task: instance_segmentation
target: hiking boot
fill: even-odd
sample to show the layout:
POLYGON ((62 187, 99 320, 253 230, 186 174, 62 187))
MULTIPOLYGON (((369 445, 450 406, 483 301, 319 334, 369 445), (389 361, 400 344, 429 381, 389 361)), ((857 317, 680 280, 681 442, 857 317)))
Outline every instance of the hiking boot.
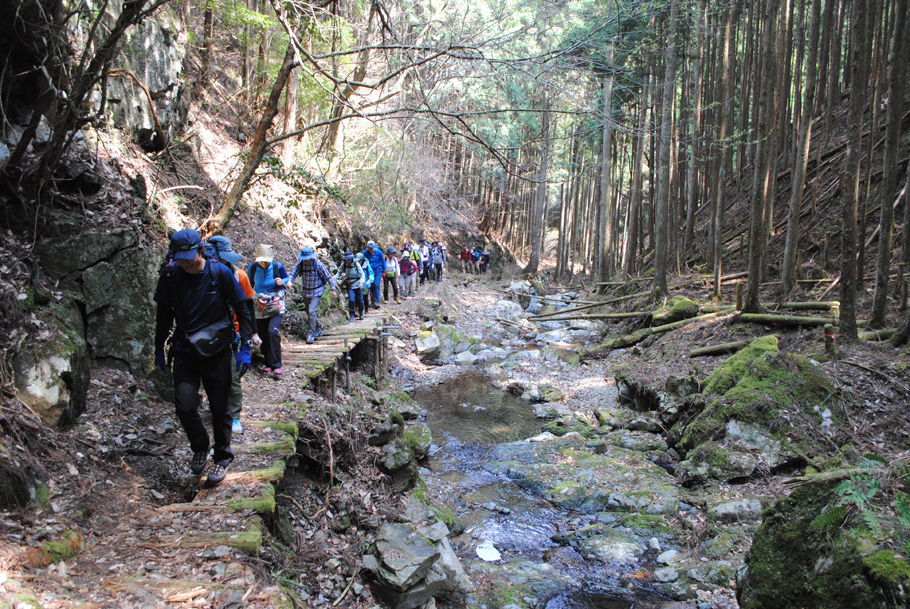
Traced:
POLYGON ((361 320, 365 319, 364 318, 364 313, 362 312, 360 312, 358 319, 361 320))
POLYGON ((243 434, 243 427, 241 422, 238 418, 234 418, 232 422, 232 434, 243 434))
POLYGON ((206 487, 213 487, 219 485, 225 479, 228 468, 231 462, 230 460, 226 461, 222 461, 214 464, 207 475, 206 482, 206 487))
POLYGON ((308 344, 312 344, 315 340, 314 336, 311 333, 306 336, 306 343, 308 344))
POLYGON ((279 367, 273 370, 273 374, 278 375, 280 375, 279 376, 283 374, 283 368, 279 367))
POLYGON ((272 372, 272 368, 268 367, 264 367, 263 366, 262 371, 267 374, 272 372))
POLYGON ((208 458, 208 451, 195 453, 194 454, 190 465, 190 469, 193 475, 201 475, 206 466, 208 458))
POLYGON ((355 316, 354 314, 350 314, 349 318, 349 322, 351 322, 355 321, 355 316))
POLYGON ((397 296, 394 300, 396 304, 401 304, 401 301, 397 296))

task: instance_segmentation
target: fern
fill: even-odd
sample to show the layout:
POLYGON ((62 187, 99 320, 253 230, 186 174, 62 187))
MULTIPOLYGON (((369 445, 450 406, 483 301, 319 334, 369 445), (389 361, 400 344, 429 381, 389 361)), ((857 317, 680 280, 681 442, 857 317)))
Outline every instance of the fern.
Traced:
POLYGON ((895 506, 898 517, 901 524, 906 527, 910 527, 910 495, 899 493, 896 497, 895 502, 895 506))
POLYGON ((861 511, 861 516, 867 528, 871 532, 875 539, 880 539, 882 536, 881 526, 873 511, 865 509, 861 511))
POLYGON ((836 505, 825 510, 814 519, 810 526, 815 529, 825 529, 831 526, 838 526, 842 524, 846 518, 847 514, 847 508, 841 505, 836 505))

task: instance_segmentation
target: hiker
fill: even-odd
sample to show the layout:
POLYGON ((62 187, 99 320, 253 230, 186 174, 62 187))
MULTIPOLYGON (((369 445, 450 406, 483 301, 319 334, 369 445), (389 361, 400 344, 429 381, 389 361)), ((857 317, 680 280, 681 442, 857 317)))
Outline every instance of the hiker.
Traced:
POLYGON ((371 265, 365 258, 363 253, 357 253, 354 259, 355 263, 359 266, 364 274, 364 280, 362 289, 362 296, 364 305, 364 309, 370 308, 369 299, 372 294, 372 285, 374 281, 374 272, 371 265))
POLYGON ((281 263, 274 261, 273 246, 265 244, 258 244, 255 251, 255 261, 248 267, 247 272, 256 295, 255 306, 256 330, 263 339, 261 349, 265 361, 264 372, 279 375, 283 373, 281 358, 281 343, 280 328, 286 309, 285 297, 286 293, 285 284, 288 278, 287 272, 281 263))
POLYGON ((368 241, 367 247, 363 253, 364 258, 369 262, 373 272, 373 280, 370 284, 371 306, 375 309, 379 309, 380 293, 380 283, 386 269, 385 264, 385 257, 381 249, 377 247, 374 241, 368 241))
POLYGON ((155 366, 164 373, 170 368, 164 347, 173 323, 174 329, 170 350, 173 361, 173 375, 176 415, 186 433, 193 455, 189 468, 194 475, 201 475, 208 464, 209 450, 213 447, 213 463, 207 474, 206 486, 215 486, 221 483, 234 456, 230 446, 232 421, 228 409, 228 398, 231 381, 231 359, 235 358, 238 371, 241 376, 249 369, 252 327, 245 295, 231 272, 224 265, 205 259, 203 242, 198 232, 191 229, 176 231, 169 241, 175 264, 166 266, 160 274, 154 298, 156 302, 155 366), (212 443, 198 411, 200 384, 204 387, 212 417, 212 443), (233 336, 233 323, 230 316, 231 308, 237 317, 241 343, 235 357, 231 347, 233 336))
POLYGON ((412 257, 412 253, 409 249, 405 249, 402 254, 399 264, 399 269, 401 277, 401 294, 402 298, 406 298, 416 293, 416 287, 418 271, 418 265, 412 257))
POLYGON ((362 321, 365 309, 363 289, 366 278, 363 270, 359 264, 355 261, 355 257, 353 253, 349 251, 345 251, 343 255, 343 260, 338 270, 336 277, 342 288, 347 291, 348 301, 349 321, 353 322, 355 318, 355 312, 362 321))
MULTIPOLYGON (((255 292, 252 287, 245 271, 236 265, 242 259, 242 255, 233 249, 231 240, 225 236, 217 235, 210 238, 208 243, 213 249, 213 258, 224 264, 231 270, 242 289, 246 298, 244 303, 247 307, 250 320, 254 320, 254 302, 255 292)), ((243 385, 241 375, 234 358, 232 362, 232 377, 228 400, 229 411, 232 419, 232 434, 243 434, 243 427, 240 420, 243 404, 243 385)), ((235 352, 240 348, 239 322, 234 314, 234 327, 235 335, 233 345, 235 352)), ((251 339, 252 346, 258 348, 262 343, 261 339, 254 329, 251 339)))
POLYGON ((479 246, 474 248, 471 252, 471 263, 473 270, 474 274, 480 274, 480 267, 481 249, 479 246))
POLYGON ((328 271, 323 263, 317 259, 313 249, 306 246, 301 248, 299 257, 287 281, 288 288, 299 275, 302 299, 307 311, 308 319, 308 332, 306 338, 306 343, 311 344, 322 334, 322 328, 318 319, 318 309, 326 284, 330 285, 332 299, 337 300, 338 296, 337 288, 334 279, 328 271))
POLYGON ((432 247, 430 250, 430 255, 432 266, 432 273, 431 277, 435 278, 435 282, 440 282, 442 274, 443 267, 446 261, 445 251, 439 241, 433 241, 432 247))
POLYGON ((487 271, 490 258, 490 253, 485 250, 480 253, 480 269, 482 273, 486 273, 487 271))
POLYGON ((430 268, 430 250, 425 239, 420 239, 418 249, 417 247, 417 252, 419 259, 420 272, 419 285, 423 285, 425 281, 429 278, 430 268))
POLYGON ((395 303, 400 305, 398 280, 399 270, 399 262, 395 256, 396 250, 393 248, 388 248, 384 257, 385 267, 383 274, 383 300, 388 303, 389 293, 389 284, 393 289, 393 294, 395 303))
POLYGON ((466 273, 466 274, 472 271, 472 251, 466 246, 464 246, 460 254, 461 265, 462 267, 462 272, 466 273))

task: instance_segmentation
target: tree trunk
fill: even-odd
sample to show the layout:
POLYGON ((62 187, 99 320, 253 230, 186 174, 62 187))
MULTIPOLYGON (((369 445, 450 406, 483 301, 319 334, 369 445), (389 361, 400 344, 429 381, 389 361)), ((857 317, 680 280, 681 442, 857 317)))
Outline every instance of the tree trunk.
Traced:
MULTIPOLYGON (((249 155, 239 175, 232 185, 224 201, 218 211, 208 222, 205 228, 207 234, 220 232, 226 225, 234 208, 246 190, 268 147, 268 133, 278 112, 281 94, 287 83, 290 74, 297 64, 293 45, 289 43, 281 66, 271 89, 270 94, 255 131, 250 148, 249 155)), ((299 32, 295 32, 294 36, 299 36, 299 32)))
POLYGON ((611 193, 612 151, 613 129, 612 106, 613 77, 612 68, 613 51, 611 46, 607 53, 608 72, 604 75, 603 86, 604 119, 602 137, 602 161, 600 180, 600 210, 598 231, 601 237, 598 255, 600 263, 600 280, 607 280, 612 271, 609 259, 613 246, 613 209, 611 193))
POLYGON ((867 76, 866 71, 868 60, 866 45, 866 36, 868 0, 855 0, 852 28, 851 89, 848 128, 848 145, 840 177, 843 201, 842 207, 841 260, 841 302, 840 333, 844 340, 853 341, 857 339, 856 311, 857 239, 857 212, 859 199, 861 148, 867 76))
POLYGON ((672 111, 675 88, 676 70, 676 31, 680 4, 674 0, 670 4, 670 15, 667 29, 669 38, 665 54, 665 67, 661 107, 661 126, 660 159, 658 163, 658 194, 655 213, 655 270, 654 291, 656 298, 668 294, 667 279, 667 266, 669 218, 668 217, 672 192, 670 181, 670 141, 672 129, 672 111))
MULTIPOLYGON (((910 42, 906 36, 908 0, 895 0, 893 19, 893 30, 888 71, 889 101, 887 111, 887 121, 882 171, 883 171, 880 208, 880 230, 877 255, 876 273, 873 300, 873 309, 870 324, 874 329, 885 326, 889 269, 892 252, 893 220, 893 203, 895 196, 899 171, 899 151, 907 66, 910 59, 910 42)), ((904 224, 904 233, 910 232, 910 225, 904 224)), ((905 193, 905 208, 908 199, 905 193)))
POLYGON ((799 222, 812 129, 811 123, 814 106, 815 81, 817 69, 817 56, 821 0, 813 0, 808 46, 807 71, 805 86, 805 97, 802 101, 802 113, 800 118, 798 150, 794 159, 791 183, 791 195, 788 212, 788 220, 781 281, 780 301, 786 299, 792 290, 796 273, 796 261, 800 230, 799 222))

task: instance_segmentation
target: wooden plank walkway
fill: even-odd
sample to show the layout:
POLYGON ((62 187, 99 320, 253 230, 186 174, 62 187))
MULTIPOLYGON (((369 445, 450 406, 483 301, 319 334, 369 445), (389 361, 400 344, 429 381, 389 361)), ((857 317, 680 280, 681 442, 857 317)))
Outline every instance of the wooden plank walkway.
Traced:
MULTIPOLYGON (((255 556, 260 550, 265 532, 263 516, 274 514, 276 485, 283 478, 287 460, 295 454, 298 431, 297 421, 305 415, 305 407, 295 404, 279 404, 245 399, 243 413, 244 432, 232 440, 235 457, 224 482, 215 488, 200 488, 191 501, 160 506, 152 514, 137 518, 133 523, 137 546, 151 553, 179 553, 177 560, 189 561, 195 574, 204 572, 206 562, 198 550, 227 546, 255 556)), ((156 573, 153 577, 113 575, 104 579, 103 586, 120 602, 126 599, 136 607, 165 606, 172 607, 225 606, 228 598, 247 598, 249 590, 232 582, 190 577, 176 573, 156 573)), ((379 339, 383 318, 374 312, 364 319, 330 328, 313 344, 289 342, 283 349, 283 363, 288 370, 295 367, 303 371, 308 383, 324 374, 343 369, 343 357, 363 341, 372 338, 379 339)), ((293 609, 293 601, 278 588, 260 594, 260 601, 247 606, 293 609)), ((137 547, 104 548, 104 562, 129 564, 136 561, 137 547)), ((199 487, 205 478, 189 476, 188 486, 199 487)))

